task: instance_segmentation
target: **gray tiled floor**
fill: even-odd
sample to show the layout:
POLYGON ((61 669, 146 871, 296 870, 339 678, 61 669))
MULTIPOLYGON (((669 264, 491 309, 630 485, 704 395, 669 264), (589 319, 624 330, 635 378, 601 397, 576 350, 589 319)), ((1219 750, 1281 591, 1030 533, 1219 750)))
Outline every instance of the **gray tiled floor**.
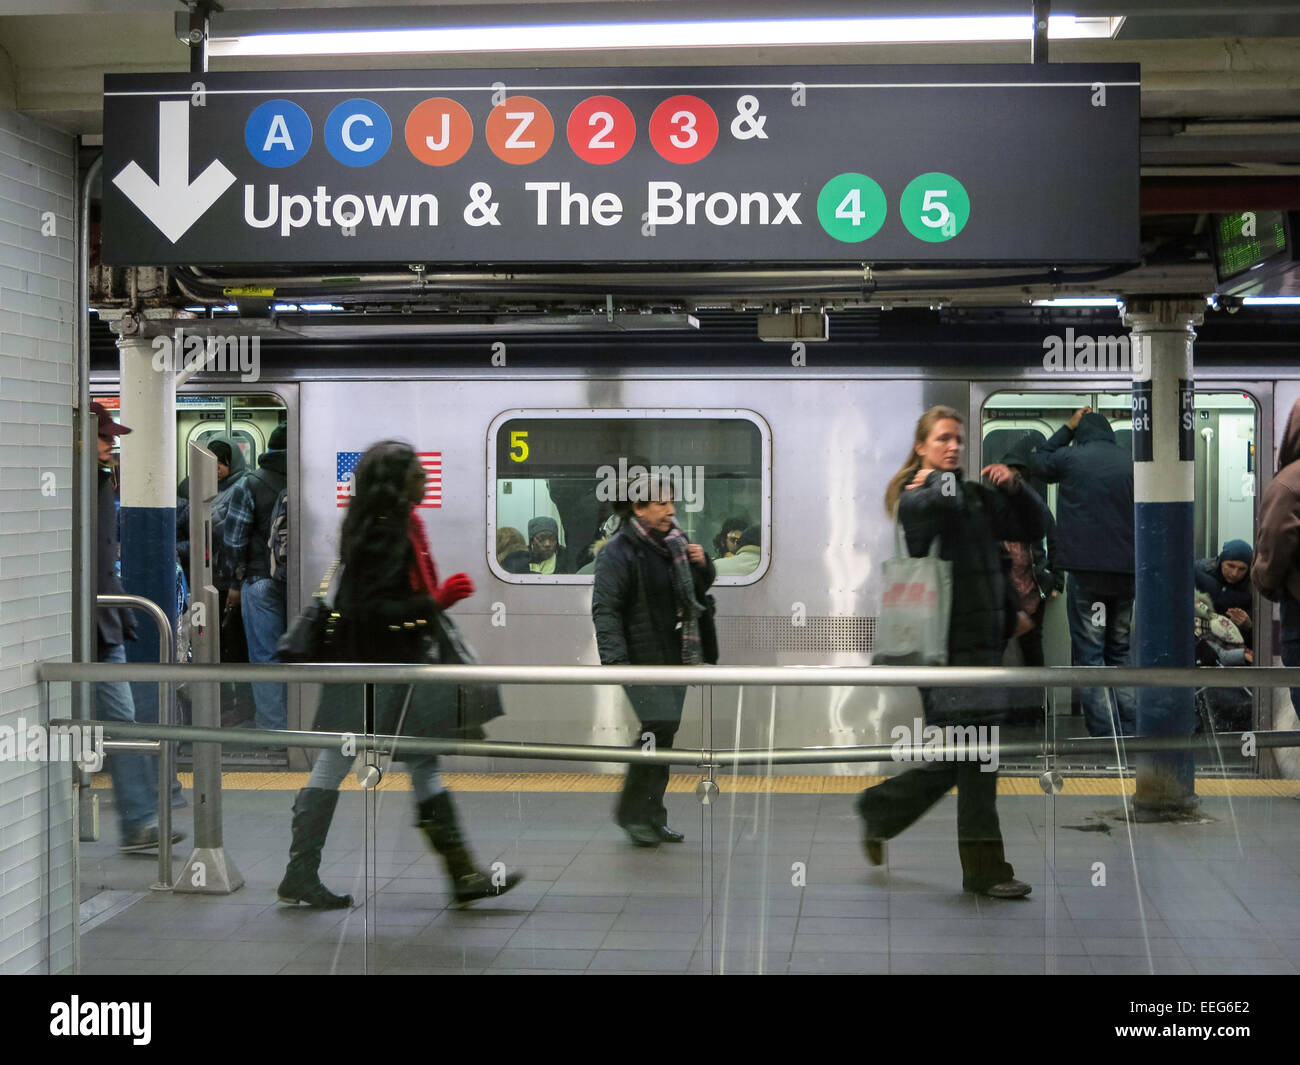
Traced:
MULTIPOLYGON (((1296 973, 1300 964, 1300 803, 1280 798, 1202 799, 1207 824, 1129 826, 1112 819, 1110 834, 1064 828, 1118 810, 1118 799, 1060 795, 1050 829, 1047 802, 1038 796, 999 798, 1009 859, 1034 890, 1029 899, 1007 902, 962 894, 955 842, 955 801, 949 797, 889 847, 889 867, 871 870, 861 857, 858 825, 846 796, 725 797, 704 809, 690 796, 669 796, 673 823, 689 835, 686 845, 636 850, 609 821, 610 796, 586 794, 464 794, 456 799, 481 863, 525 868, 529 876, 513 893, 466 910, 451 910, 445 876, 410 823, 407 798, 384 795, 373 841, 365 836, 367 795, 344 793, 325 853, 322 875, 328 885, 364 901, 353 911, 320 912, 277 906, 274 896, 288 845, 291 796, 284 791, 231 791, 224 795, 226 848, 247 883, 230 897, 152 893, 154 858, 118 855, 109 811, 105 841, 80 846, 83 886, 135 892, 137 901, 82 935, 83 973, 566 973, 808 973, 1117 974, 1296 973)), ((188 854, 188 842, 177 849, 177 869, 188 854)))

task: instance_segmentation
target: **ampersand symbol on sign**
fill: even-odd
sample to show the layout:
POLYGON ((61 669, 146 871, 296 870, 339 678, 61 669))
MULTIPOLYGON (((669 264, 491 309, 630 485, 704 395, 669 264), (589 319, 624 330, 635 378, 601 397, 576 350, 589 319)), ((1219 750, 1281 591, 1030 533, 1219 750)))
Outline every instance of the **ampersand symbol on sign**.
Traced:
POLYGON ((767 139, 767 135, 764 129, 766 116, 759 115, 759 102, 758 97, 746 94, 737 100, 737 116, 731 121, 731 133, 736 139, 745 140, 756 138, 767 139))
POLYGON ((467 205, 463 212, 465 222, 471 226, 478 227, 486 224, 497 225, 501 224, 496 216, 500 204, 491 201, 492 187, 486 182, 476 182, 470 189, 471 202, 467 205))

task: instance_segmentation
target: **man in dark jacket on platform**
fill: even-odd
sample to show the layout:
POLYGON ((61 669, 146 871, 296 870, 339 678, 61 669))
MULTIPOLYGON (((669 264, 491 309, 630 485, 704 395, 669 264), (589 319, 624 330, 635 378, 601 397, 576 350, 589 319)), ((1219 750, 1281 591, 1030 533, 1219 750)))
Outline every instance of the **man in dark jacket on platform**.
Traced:
MULTIPOLYGON (((690 544, 674 520, 675 510, 670 497, 636 504, 619 530, 597 554, 591 611, 602 665, 693 665, 717 660, 710 652, 706 626, 707 592, 715 577, 714 567, 700 545, 690 544)), ((664 796, 670 775, 666 765, 630 764, 614 818, 637 846, 655 846, 662 842, 682 842, 683 835, 668 827, 664 796)), ((643 730, 635 746, 642 749, 647 736, 653 736, 654 749, 671 747, 681 722, 686 686, 627 686, 626 691, 643 730)), ((648 499, 645 493, 631 498, 648 499)))
MULTIPOLYGON (((244 476, 235 487, 227 509, 224 532, 226 555, 233 579, 227 602, 237 604, 242 610, 250 663, 277 662, 277 645, 286 628, 286 582, 272 576, 268 546, 272 517, 280 492, 286 488, 286 429, 282 424, 273 431, 268 442, 268 451, 259 456, 259 469, 244 476)), ((252 685, 256 706, 256 726, 260 729, 285 729, 287 725, 286 695, 283 684, 257 683, 252 685)))
MULTIPOLYGON (((127 852, 157 848, 159 841, 157 817, 157 760, 145 754, 115 753, 108 760, 120 830, 120 849, 127 852)), ((123 595, 124 589, 116 570, 119 547, 112 451, 114 438, 132 432, 130 428, 113 422, 112 414, 98 402, 89 407, 98 417, 98 464, 97 535, 94 582, 97 595, 123 595)), ((123 607, 96 608, 97 662, 126 663, 125 643, 136 638, 136 624, 131 609, 123 607)), ((102 721, 135 722, 135 707, 129 683, 101 681, 94 685, 96 717, 102 721)), ((173 842, 179 842, 184 834, 173 833, 173 842)))
MULTIPOLYGON (((1060 485, 1056 518, 1060 551, 1056 566, 1069 574, 1066 602, 1074 666, 1129 666, 1134 587, 1134 485, 1132 452, 1116 444, 1114 433, 1105 417, 1085 407, 1075 411, 1068 423, 1029 456, 1031 476, 1060 485)), ((1080 690, 1086 725, 1091 736, 1125 735, 1136 732, 1136 699, 1132 689, 1087 688, 1080 690), (1114 692, 1114 707, 1108 693, 1114 692)))

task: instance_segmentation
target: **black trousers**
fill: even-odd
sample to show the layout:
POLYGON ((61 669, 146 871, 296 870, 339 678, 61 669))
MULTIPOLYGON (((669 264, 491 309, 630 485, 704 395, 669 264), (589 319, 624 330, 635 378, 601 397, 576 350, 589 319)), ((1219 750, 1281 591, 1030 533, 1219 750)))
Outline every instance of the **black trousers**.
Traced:
POLYGON ((981 772, 978 761, 926 763, 893 777, 863 792, 858 803, 869 837, 889 840, 915 822, 955 785, 958 791, 958 849, 963 875, 963 889, 977 892, 1012 878, 1015 872, 1005 858, 996 807, 997 772, 981 772))
MULTIPOLYGON (((667 812, 663 800, 670 774, 668 765, 629 764, 625 782, 615 810, 615 820, 620 824, 646 824, 664 826, 667 822, 667 812)), ((654 750, 670 748, 681 722, 681 714, 686 690, 684 686, 660 687, 633 686, 626 689, 640 722, 640 729, 632 746, 637 750, 645 749, 647 744, 642 737, 648 733, 654 736, 654 750)))

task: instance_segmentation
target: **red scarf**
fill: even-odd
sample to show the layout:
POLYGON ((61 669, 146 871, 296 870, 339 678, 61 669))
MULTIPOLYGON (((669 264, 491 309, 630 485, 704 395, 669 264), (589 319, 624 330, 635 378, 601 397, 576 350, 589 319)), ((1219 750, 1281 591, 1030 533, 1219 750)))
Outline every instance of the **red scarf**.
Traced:
POLYGON ((415 559, 409 574, 412 590, 434 596, 438 587, 437 571, 423 522, 415 515, 413 507, 410 514, 409 537, 414 553, 415 559))

